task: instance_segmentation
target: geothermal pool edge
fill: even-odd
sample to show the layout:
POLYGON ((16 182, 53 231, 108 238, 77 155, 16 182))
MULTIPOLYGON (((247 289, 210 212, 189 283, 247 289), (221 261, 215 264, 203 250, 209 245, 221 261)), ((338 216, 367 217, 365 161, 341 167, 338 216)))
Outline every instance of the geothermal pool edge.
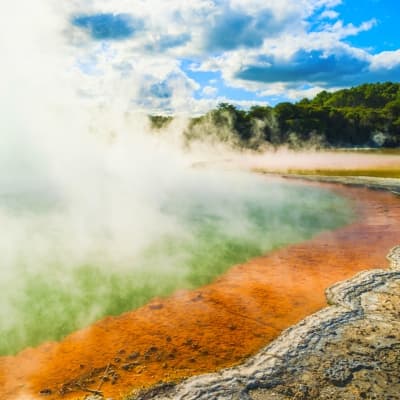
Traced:
POLYGON ((139 400, 152 399, 183 399, 187 400, 226 399, 260 400, 279 399, 344 399, 365 398, 369 395, 382 396, 377 398, 394 398, 400 391, 399 373, 400 351, 400 336, 398 332, 400 325, 400 245, 392 248, 387 257, 390 262, 389 268, 361 272, 351 279, 336 284, 325 291, 330 306, 306 318, 296 325, 285 330, 280 336, 241 366, 216 373, 192 378, 176 387, 160 387, 153 389, 152 397, 143 394, 133 398, 139 400), (376 372, 380 365, 385 364, 384 373, 376 372), (357 342, 357 350, 350 351, 353 342, 357 342), (378 353, 385 349, 385 359, 378 353), (373 386, 379 376, 380 384, 373 386), (359 371, 368 371, 362 375, 359 371), (360 356, 360 349, 365 352, 360 356))
MULTIPOLYGON (((337 283, 326 289, 326 298, 329 306, 307 317, 295 325, 283 331, 275 340, 249 359, 242 365, 215 373, 191 378, 177 385, 160 385, 131 398, 137 400, 145 400, 151 398, 162 400, 173 399, 197 400, 206 399, 280 400, 293 399, 304 400, 314 398, 329 399, 333 398, 340 399, 366 398, 374 388, 373 395, 394 397, 400 393, 399 373, 400 369, 400 335, 388 323, 400 327, 400 244, 390 249, 387 258, 390 268, 362 271, 349 280, 337 283), (366 339, 371 333, 378 346, 382 346, 383 337, 392 339, 383 344, 387 351, 386 355, 398 362, 386 363, 386 385, 373 387, 371 382, 376 382, 376 376, 373 372, 363 376, 354 376, 354 371, 367 370, 372 371, 377 368, 378 353, 366 339), (358 336, 358 342, 363 344, 365 354, 362 362, 353 354, 348 354, 348 350, 354 335, 358 336), (322 357, 328 352, 328 357, 322 357)), ((310 176, 287 174, 278 174, 284 178, 315 182, 323 182, 365 187, 376 190, 388 191, 400 196, 400 183, 398 179, 386 179, 362 177, 331 177, 316 175, 310 176)), ((268 171, 259 170, 254 172, 269 175, 268 171)))
MULTIPOLYGON (((60 344, 48 344, 36 349, 27 349, 18 356, 0 359, 0 399, 19 400, 25 395, 30 399, 79 399, 102 394, 105 398, 122 399, 134 399, 141 387, 153 388, 160 380, 164 384, 158 398, 192 398, 196 392, 205 396, 209 387, 203 376, 192 378, 175 387, 173 385, 185 378, 219 370, 218 375, 206 375, 215 384, 212 388, 230 389, 231 384, 217 381, 229 371, 239 371, 245 381, 238 380, 232 388, 241 389, 234 394, 244 399, 263 399, 274 381, 277 399, 302 397, 283 397, 282 391, 290 389, 290 382, 286 376, 286 389, 282 389, 277 379, 260 379, 268 374, 254 355, 280 343, 294 328, 289 328, 301 320, 326 306, 324 292, 316 293, 317 288, 326 288, 363 270, 383 266, 387 250, 400 242, 400 199, 389 193, 327 184, 331 188, 359 200, 358 221, 346 227, 319 235, 315 239, 277 251, 235 267, 212 284, 194 291, 182 291, 167 299, 157 299, 141 309, 116 318, 107 318, 79 335, 72 335, 60 344), (249 360, 240 367, 224 370, 224 368, 243 363, 245 359, 249 360), (117 372, 121 379, 114 386, 112 380, 117 372), (258 365, 254 374, 245 366, 258 365), (284 296, 294 290, 294 300, 284 296), (291 279, 282 283, 282 274, 291 279), (123 360, 130 357, 135 357, 129 363, 123 360), (140 350, 140 357, 131 350, 140 350), (340 251, 334 246, 341 243, 340 251), (265 267, 270 273, 266 278, 265 267), (82 342, 82 335, 88 335, 82 342)), ((335 371, 349 371, 348 376, 359 372, 360 363, 350 367, 339 357, 341 361, 330 367, 335 382, 335 371)), ((288 351, 299 364, 292 364, 291 371, 304 371, 301 364, 307 357, 295 357, 295 353, 288 351)), ((267 351, 268 361, 279 367, 280 354, 267 351)), ((157 389, 138 398, 157 398, 157 389)), ((312 398, 309 386, 302 384, 308 399, 312 398)), ((211 391, 206 398, 216 398, 211 391)))

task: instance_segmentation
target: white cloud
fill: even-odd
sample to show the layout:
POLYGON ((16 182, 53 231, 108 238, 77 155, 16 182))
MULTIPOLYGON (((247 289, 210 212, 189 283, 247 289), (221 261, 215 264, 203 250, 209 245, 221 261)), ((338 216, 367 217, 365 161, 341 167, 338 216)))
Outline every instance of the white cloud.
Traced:
MULTIPOLYGON (((117 98, 121 107, 160 109, 182 111, 185 107, 191 113, 194 92, 200 87, 187 76, 180 60, 193 60, 193 72, 221 72, 226 85, 253 91, 257 94, 273 93, 292 97, 296 93, 311 93, 324 86, 335 87, 339 82, 307 82, 307 76, 294 82, 265 82, 261 80, 239 79, 237 73, 253 66, 264 67, 289 64, 301 51, 306 53, 319 52, 321 60, 334 56, 337 60, 351 57, 361 63, 366 62, 371 63, 369 70, 392 69, 396 67, 397 52, 389 52, 373 56, 366 51, 346 44, 345 39, 372 28, 377 24, 375 20, 366 21, 357 26, 343 23, 335 8, 341 0, 263 0, 189 0, 185 2, 178 0, 161 1, 157 0, 73 0, 61 3, 54 0, 40 0, 40 4, 30 5, 27 0, 19 0, 17 4, 23 4, 26 10, 25 15, 36 15, 43 7, 51 11, 40 13, 41 24, 48 25, 48 33, 64 53, 64 57, 56 61, 58 71, 69 71, 74 82, 71 86, 85 96, 106 103, 117 98), (131 16, 134 34, 124 40, 94 40, 90 30, 71 24, 74 15, 127 14, 131 16), (315 16, 320 19, 318 30, 310 31, 309 18, 315 16)), ((209 88, 203 88, 203 96, 215 96, 214 83, 210 81, 209 88)), ((38 58, 38 54, 31 54, 33 60, 38 58)), ((11 45, 9 40, 4 46, 11 45)))
MULTIPOLYGON (((300 46, 299 41, 307 42, 307 24, 305 20, 314 13, 322 9, 326 13, 341 2, 336 0, 283 0, 279 2, 268 0, 250 0, 244 3, 238 0, 221 0, 217 1, 201 0, 183 2, 176 0, 161 2, 157 0, 95 0, 84 2, 74 0, 67 11, 69 15, 108 13, 126 13, 143 22, 139 30, 129 40, 109 42, 109 48, 103 53, 99 52, 99 44, 83 35, 79 28, 71 28, 69 32, 72 42, 80 46, 76 48, 83 60, 86 56, 95 61, 95 71, 102 73, 102 84, 96 86, 97 74, 87 79, 93 83, 85 90, 108 96, 118 85, 118 79, 122 82, 120 91, 126 92, 126 88, 130 86, 132 104, 145 104, 150 108, 182 109, 182 104, 189 104, 188 100, 196 89, 194 84, 180 68, 177 58, 194 58, 201 62, 197 70, 210 71, 220 71, 228 84, 257 91, 267 90, 266 86, 257 82, 242 82, 235 78, 235 72, 245 65, 257 60, 260 54, 271 54, 288 59, 300 46), (160 99, 149 94, 143 98, 139 98, 153 85, 171 79, 175 82, 172 84, 163 83, 172 91, 170 96, 166 95, 160 99)), ((345 27, 337 25, 328 27, 332 36, 345 27)), ((215 89, 205 88, 202 93, 206 96, 215 96, 215 89)))
POLYGON ((373 56, 371 60, 371 67, 370 67, 372 71, 378 71, 382 69, 388 70, 400 67, 400 49, 395 51, 388 51, 382 52, 373 56))
POLYGON ((218 90, 214 87, 210 86, 207 86, 202 89, 202 94, 207 97, 212 97, 216 95, 217 91, 218 90))
POLYGON ((293 100, 312 96, 324 89, 334 89, 358 84, 364 81, 389 80, 390 76, 376 75, 371 72, 389 65, 396 65, 396 59, 397 53, 393 52, 378 57, 374 57, 364 49, 353 47, 342 40, 372 28, 377 23, 374 19, 355 26, 351 24, 344 25, 342 21, 323 25, 321 30, 309 32, 305 27, 301 33, 287 31, 281 36, 267 39, 260 48, 252 49, 239 49, 206 59, 197 69, 203 71, 221 71, 227 85, 248 90, 264 96, 284 96, 293 100))
POLYGON ((319 18, 322 19, 337 19, 339 15, 339 13, 333 10, 326 10, 320 14, 319 18))
POLYGON ((351 23, 346 25, 343 24, 343 21, 339 20, 332 25, 324 25, 324 32, 332 33, 338 39, 340 39, 359 34, 361 32, 367 31, 374 27, 377 23, 376 19, 372 19, 364 22, 359 25, 360 26, 355 26, 351 23))

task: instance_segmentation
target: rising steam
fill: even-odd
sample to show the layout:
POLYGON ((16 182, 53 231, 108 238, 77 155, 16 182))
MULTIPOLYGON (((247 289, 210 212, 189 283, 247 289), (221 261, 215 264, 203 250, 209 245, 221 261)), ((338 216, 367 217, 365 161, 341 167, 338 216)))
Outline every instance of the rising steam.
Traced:
POLYGON ((79 55, 88 49, 70 35, 67 6, 55 1, 20 1, 7 4, 8 13, 0 16, 0 46, 3 51, 0 86, 1 131, 0 142, 0 223, 2 230, 0 241, 0 288, 3 298, 0 304, 0 354, 13 353, 26 346, 57 338, 106 314, 115 314, 142 304, 152 295, 169 293, 181 283, 187 287, 204 283, 230 265, 277 246, 306 237, 317 231, 343 222, 348 214, 336 215, 333 220, 326 211, 333 205, 343 209, 344 203, 320 191, 314 196, 305 190, 301 195, 303 211, 296 211, 298 189, 289 189, 279 184, 264 185, 264 181, 241 174, 190 168, 194 157, 183 152, 178 144, 182 121, 176 121, 168 127, 172 134, 150 135, 147 117, 132 112, 129 99, 137 94, 134 77, 128 82, 113 81, 102 76, 85 76, 76 65, 79 55), (154 283, 154 278, 165 277, 165 284, 154 283), (313 217, 319 207, 320 217, 313 217), (282 235, 275 234, 281 227, 282 235), (269 226, 270 237, 265 234, 269 226))

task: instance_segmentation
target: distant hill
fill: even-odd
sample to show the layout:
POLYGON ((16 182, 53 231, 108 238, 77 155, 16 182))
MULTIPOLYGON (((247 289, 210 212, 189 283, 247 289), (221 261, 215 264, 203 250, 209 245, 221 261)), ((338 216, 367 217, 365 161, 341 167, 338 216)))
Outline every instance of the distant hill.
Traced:
MULTIPOLYGON (((258 149, 270 146, 277 147, 284 145, 294 148, 300 148, 305 146, 321 148, 342 147, 400 147, 400 83, 380 83, 366 84, 333 92, 322 91, 312 99, 303 99, 296 103, 283 102, 274 107, 264 106, 255 106, 247 110, 241 110, 230 104, 222 103, 217 108, 198 118, 193 118, 185 134, 187 142, 206 140, 227 142, 236 147, 258 149)), ((152 117, 154 124, 158 129, 162 128, 162 120, 152 117)))
MULTIPOLYGON (((345 89, 330 93, 325 91, 320 92, 314 99, 309 102, 314 105, 341 108, 349 107, 384 108, 389 103, 400 100, 400 83, 385 82, 387 83, 381 83, 365 84, 349 89, 345 89)), ((307 104, 307 100, 302 100, 305 101, 307 104)))

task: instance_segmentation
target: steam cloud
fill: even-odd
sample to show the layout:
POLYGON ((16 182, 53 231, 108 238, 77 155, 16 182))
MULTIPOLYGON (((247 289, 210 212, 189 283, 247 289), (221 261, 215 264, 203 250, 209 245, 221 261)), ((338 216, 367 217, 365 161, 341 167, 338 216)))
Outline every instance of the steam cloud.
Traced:
MULTIPOLYGON (((229 234, 229 238, 259 237, 262 227, 239 215, 249 215, 248 204, 283 202, 286 193, 277 187, 259 191, 260 181, 231 173, 189 168, 195 158, 181 151, 176 134, 182 131, 184 121, 174 121, 169 127, 170 135, 150 135, 147 117, 130 112, 130 96, 135 95, 134 79, 129 86, 102 77, 84 76, 76 66, 76 54, 86 50, 72 45, 68 33, 70 28, 64 7, 60 2, 20 0, 7 4, 7 13, 0 15, 0 47, 3 51, 0 85, 1 132, 0 141, 0 225, 2 229, 0 240, 0 291, 3 297, 0 306, 2 352, 17 351, 25 341, 26 330, 14 328, 29 315, 43 320, 67 306, 74 312, 71 326, 54 327, 55 334, 84 325, 106 312, 116 312, 110 304, 89 307, 80 315, 80 308, 88 297, 97 305, 110 295, 110 291, 125 293, 126 287, 112 281, 109 272, 129 275, 128 285, 136 279, 149 279, 162 267, 162 273, 171 272, 177 281, 187 279, 188 272, 181 266, 188 262, 188 252, 174 252, 166 238, 175 236, 189 248, 195 239, 196 228, 184 221, 196 221, 199 215, 219 223, 229 234), (146 255, 155 243, 165 250, 159 264, 152 264, 158 256, 153 252, 146 265, 146 255), (84 280, 93 280, 93 285, 83 285, 84 280), (7 343, 11 336, 15 342, 7 343)), ((295 213, 290 223, 300 226, 298 231, 284 233, 289 241, 299 239, 304 233, 301 228, 305 215, 295 213)), ((273 231, 280 222, 271 216, 268 222, 273 231)), ((65 319, 60 324, 67 324, 73 315, 65 312, 65 319)), ((53 334, 43 338, 34 330, 28 334, 50 340, 53 334)), ((330 225, 326 220, 321 220, 317 229, 330 225)), ((122 294, 119 301, 124 302, 127 297, 122 294)))

